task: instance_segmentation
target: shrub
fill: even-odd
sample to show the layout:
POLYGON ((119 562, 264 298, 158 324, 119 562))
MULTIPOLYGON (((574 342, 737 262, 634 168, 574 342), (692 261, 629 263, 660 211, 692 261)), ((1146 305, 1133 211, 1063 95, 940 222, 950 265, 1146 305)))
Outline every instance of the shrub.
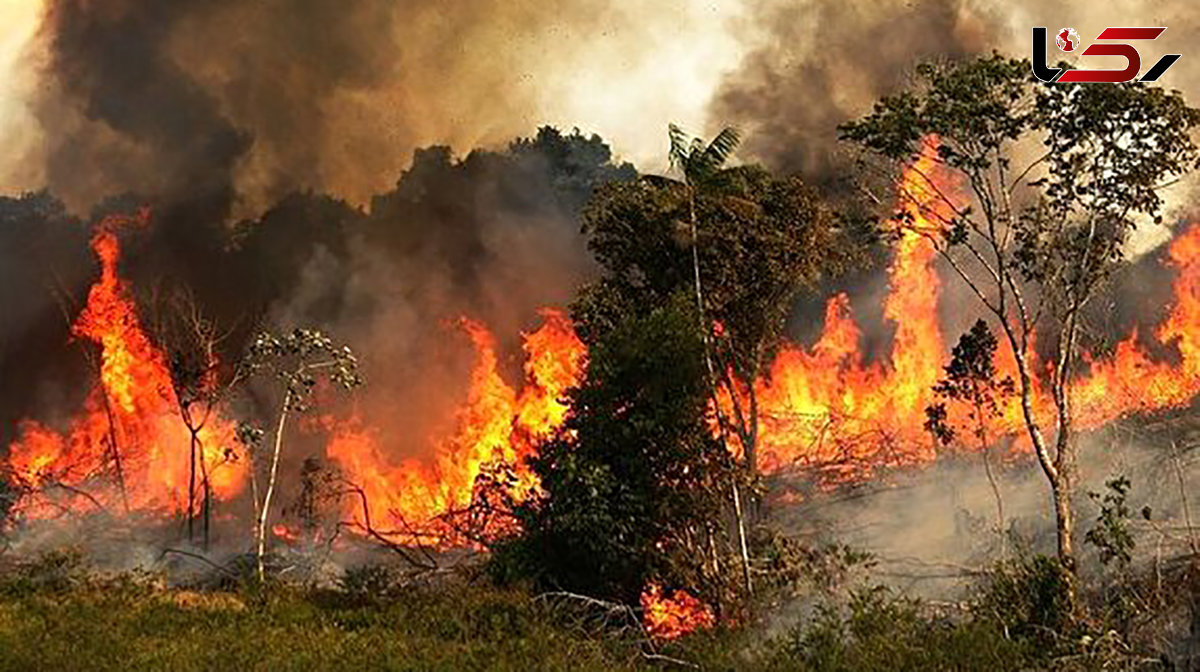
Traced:
POLYGON ((999 628, 987 621, 970 619, 958 621, 924 615, 919 601, 898 597, 880 586, 854 592, 844 610, 827 606, 819 609, 813 622, 792 632, 771 657, 767 667, 771 669, 801 669, 819 671, 881 671, 951 669, 1017 669, 1027 666, 1028 649, 1019 642, 1006 639, 999 628))
POLYGON ((978 616, 999 624, 1007 636, 1054 644, 1056 634, 1068 634, 1075 628, 1067 572, 1056 559, 1041 555, 1036 555, 1030 558, 1021 558, 996 565, 982 587, 976 605, 978 616))
POLYGON ((543 494, 517 507, 524 534, 498 547, 491 568, 503 580, 526 579, 543 588, 561 589, 634 605, 648 580, 699 591, 706 602, 720 601, 732 571, 712 572, 713 560, 727 569, 730 548, 726 534, 730 486, 736 470, 730 455, 712 435, 707 414, 709 391, 704 365, 703 344, 697 332, 695 319, 684 296, 645 317, 630 318, 592 348, 584 383, 570 394, 571 409, 561 433, 543 445, 530 463, 541 482, 543 494))

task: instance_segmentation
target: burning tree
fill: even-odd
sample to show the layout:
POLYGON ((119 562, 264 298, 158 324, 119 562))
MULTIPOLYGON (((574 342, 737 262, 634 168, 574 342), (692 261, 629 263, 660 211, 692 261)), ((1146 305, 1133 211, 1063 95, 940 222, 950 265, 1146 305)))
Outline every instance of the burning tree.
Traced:
POLYGON ((584 381, 569 393, 570 409, 562 429, 529 460, 542 489, 516 508, 524 534, 500 546, 494 566, 500 573, 534 578, 540 585, 633 604, 651 582, 699 590, 703 598, 724 605, 736 585, 737 556, 726 529, 729 484, 742 472, 709 429, 710 392, 703 360, 703 342, 695 328, 696 317, 686 292, 646 316, 631 317, 591 348, 584 381))
POLYGON ((727 129, 709 144, 686 136, 671 126, 671 157, 683 180, 648 175, 640 182, 611 184, 599 189, 582 216, 593 254, 606 273, 599 281, 584 289, 573 309, 584 341, 594 340, 630 315, 642 315, 662 305, 678 292, 691 294, 699 312, 698 323, 706 345, 703 353, 720 415, 720 431, 736 438, 749 472, 756 473, 759 418, 755 384, 775 356, 796 296, 809 283, 846 262, 849 250, 832 214, 799 178, 777 178, 759 166, 725 166, 738 135, 727 129))
MULTIPOLYGON (((206 550, 209 544, 213 501, 211 471, 216 465, 204 449, 205 428, 219 417, 219 406, 239 384, 247 372, 245 367, 222 365, 218 352, 229 332, 221 332, 215 322, 207 316, 190 291, 178 290, 156 312, 160 321, 155 330, 169 358, 170 377, 178 414, 189 435, 189 458, 186 519, 188 541, 194 543, 196 518, 200 516, 202 545, 206 550)), ((226 446, 222 461, 234 460, 232 446, 226 446)))
POLYGON ((948 419, 947 402, 954 402, 966 408, 968 431, 983 458, 984 468, 995 499, 997 510, 997 528, 1003 548, 1006 533, 1003 500, 991 463, 990 450, 993 436, 988 429, 1002 414, 1001 404, 1013 391, 1013 383, 1010 377, 1000 377, 995 366, 995 355, 998 342, 984 320, 978 320, 953 349, 951 361, 945 368, 945 375, 933 388, 934 394, 942 400, 926 407, 926 427, 941 443, 950 444, 957 440, 960 430, 948 419))
POLYGON ((1074 453, 1071 381, 1078 372, 1082 313, 1098 287, 1122 260, 1126 242, 1139 219, 1161 222, 1162 189, 1196 166, 1198 154, 1189 134, 1200 120, 1200 111, 1188 107, 1178 93, 1142 85, 1043 85, 1032 77, 1030 63, 995 56, 967 63, 920 65, 916 89, 880 100, 870 115, 841 127, 841 134, 890 166, 904 165, 920 177, 902 194, 898 228, 925 237, 992 317, 1012 352, 1023 423, 1051 490, 1055 509, 1059 561, 1070 571, 1074 569, 1072 504, 1074 453), (1055 354, 1045 381, 1050 393, 1049 418, 1038 414, 1039 374, 1033 345, 1035 332, 1055 354), (942 173, 962 181, 971 198, 959 198, 942 173))
MULTIPOLYGON (((288 419, 292 414, 310 410, 319 379, 348 390, 362 384, 357 369, 357 361, 349 347, 338 347, 326 336, 317 330, 297 329, 285 335, 262 333, 253 340, 243 365, 249 374, 269 374, 279 383, 282 393, 273 435, 265 490, 260 495, 256 469, 250 469, 256 510, 255 528, 257 571, 260 582, 265 578, 264 556, 271 505, 277 481, 279 462, 288 419)), ((261 442, 263 431, 244 426, 239 429, 239 437, 248 445, 255 447, 261 442)))

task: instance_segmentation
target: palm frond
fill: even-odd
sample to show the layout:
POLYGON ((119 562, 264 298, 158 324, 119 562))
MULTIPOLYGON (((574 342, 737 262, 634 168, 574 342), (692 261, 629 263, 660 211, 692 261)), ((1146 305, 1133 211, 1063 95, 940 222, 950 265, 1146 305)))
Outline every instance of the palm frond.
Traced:
POLYGON ((719 168, 727 161, 740 142, 740 133, 736 128, 726 127, 710 142, 704 150, 705 164, 712 168, 719 168))
POLYGON ((670 167, 685 170, 690 154, 690 140, 688 136, 680 127, 671 122, 668 127, 668 133, 670 145, 669 150, 670 167))

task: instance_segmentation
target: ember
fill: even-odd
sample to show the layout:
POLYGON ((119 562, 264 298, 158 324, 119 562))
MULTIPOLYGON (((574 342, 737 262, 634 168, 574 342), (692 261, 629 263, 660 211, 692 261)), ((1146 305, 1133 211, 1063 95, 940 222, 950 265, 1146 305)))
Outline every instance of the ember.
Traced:
POLYGON ((715 617, 711 609, 686 591, 680 590, 674 591, 669 595, 665 594, 661 586, 651 583, 642 594, 640 599, 643 612, 643 623, 648 633, 653 637, 660 639, 674 639, 696 631, 711 628, 715 623, 715 617))

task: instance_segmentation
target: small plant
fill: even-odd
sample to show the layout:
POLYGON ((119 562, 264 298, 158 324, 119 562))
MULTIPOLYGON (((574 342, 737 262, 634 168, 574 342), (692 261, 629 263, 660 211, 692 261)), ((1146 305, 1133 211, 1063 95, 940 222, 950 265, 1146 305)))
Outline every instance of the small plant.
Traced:
POLYGON ((374 602, 389 595, 397 583, 396 572, 389 566, 373 564, 348 568, 338 582, 339 589, 353 599, 366 602, 374 602))
POLYGON ((74 549, 63 549, 44 553, 31 560, 18 563, 0 579, 0 593, 17 595, 37 592, 56 593, 66 592, 83 584, 87 579, 87 570, 82 553, 74 549))
MULTIPOLYGON (((293 414, 309 411, 313 405, 317 386, 321 380, 349 391, 363 383, 358 372, 357 359, 348 346, 337 347, 329 337, 317 330, 296 329, 289 334, 277 335, 265 332, 258 335, 251 344, 242 366, 246 376, 269 376, 279 383, 281 398, 270 456, 261 456, 269 465, 265 487, 260 499, 256 471, 252 465, 251 474, 256 516, 255 532, 258 562, 257 574, 260 581, 265 579, 264 557, 272 501, 276 486, 281 452, 288 419, 293 414)), ((238 440, 251 448, 251 456, 257 459, 258 447, 265 435, 262 430, 244 425, 238 428, 238 440)))
MULTIPOLYGON (((1098 549, 1101 563, 1107 566, 1115 559, 1120 567, 1125 567, 1131 562, 1135 541, 1129 529, 1130 510, 1127 504, 1127 497, 1132 483, 1124 475, 1106 481, 1107 492, 1103 496, 1095 492, 1089 492, 1087 496, 1100 505, 1100 510, 1094 527, 1086 533, 1085 541, 1098 549)), ((1148 507, 1142 510, 1142 516, 1149 520, 1150 511, 1148 507)))
POLYGON ((998 564, 991 572, 978 598, 976 607, 979 617, 997 622, 1009 638, 1026 639, 1053 644, 1053 634, 1069 632, 1075 621, 1068 572, 1057 559, 1035 554, 1032 558, 1022 558, 998 564))

